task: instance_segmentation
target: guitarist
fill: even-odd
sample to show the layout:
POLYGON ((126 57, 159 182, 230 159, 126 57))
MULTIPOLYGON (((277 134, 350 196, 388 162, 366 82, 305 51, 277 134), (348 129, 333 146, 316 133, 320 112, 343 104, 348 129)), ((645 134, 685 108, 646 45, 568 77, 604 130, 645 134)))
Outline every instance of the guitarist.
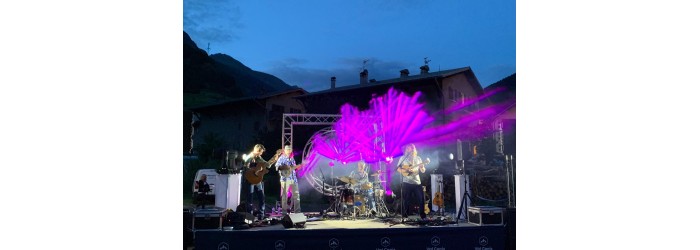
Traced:
POLYGON ((285 145, 284 150, 282 155, 280 155, 275 165, 279 173, 280 177, 282 212, 286 215, 288 210, 287 199, 287 192, 291 186, 292 192, 292 204, 293 210, 290 212, 297 213, 301 213, 299 192, 298 185, 298 181, 295 170, 302 165, 297 165, 293 157, 291 145, 285 145))
MULTIPOLYGON (((405 147, 403 156, 398 161, 398 168, 395 170, 405 176, 402 177, 402 200, 403 204, 402 213, 402 217, 408 217, 408 208, 416 205, 421 208, 423 207, 425 203, 424 196, 419 173, 425 173, 426 169, 418 153, 414 144, 410 144, 405 147), (418 199, 417 203, 409 204, 409 202, 411 195, 415 195, 418 199)), ((426 213, 423 209, 419 209, 421 219, 426 219, 426 213)))
MULTIPOLYGON (((245 182, 248 186, 247 201, 248 204, 247 209, 250 213, 253 209, 253 196, 257 197, 259 204, 257 208, 258 210, 253 214, 257 214, 259 220, 262 220, 264 216, 265 206, 264 186, 264 182, 262 181, 256 184, 252 184, 244 177, 245 182)), ((245 171, 256 167, 261 163, 265 168, 269 168, 272 166, 261 157, 264 151, 265 151, 265 147, 261 144, 256 144, 253 149, 244 161, 245 171)))

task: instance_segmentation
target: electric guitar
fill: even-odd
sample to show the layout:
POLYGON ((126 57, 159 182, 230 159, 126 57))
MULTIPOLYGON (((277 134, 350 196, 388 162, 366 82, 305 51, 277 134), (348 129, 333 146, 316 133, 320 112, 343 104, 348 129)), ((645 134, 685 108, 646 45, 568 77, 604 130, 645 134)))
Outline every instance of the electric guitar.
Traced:
POLYGON ((418 168, 422 166, 426 165, 430 163, 430 159, 428 158, 426 158, 426 162, 421 163, 414 166, 411 166, 411 164, 404 164, 397 170, 404 176, 410 176, 417 175, 419 170, 418 168))
POLYGON ((257 162, 255 167, 252 167, 245 171, 244 176, 249 183, 252 184, 257 184, 261 182, 262 182, 263 178, 264 175, 270 171, 267 168, 267 166, 274 164, 277 160, 280 154, 281 154, 281 150, 278 150, 276 154, 267 162, 257 162))

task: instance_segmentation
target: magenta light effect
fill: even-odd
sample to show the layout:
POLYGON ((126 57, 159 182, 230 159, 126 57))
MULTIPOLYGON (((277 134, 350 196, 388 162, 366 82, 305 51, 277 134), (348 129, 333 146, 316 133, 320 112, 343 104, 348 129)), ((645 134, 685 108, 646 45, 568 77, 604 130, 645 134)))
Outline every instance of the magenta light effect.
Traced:
POLYGON ((332 160, 342 162, 352 162, 362 160, 368 163, 374 163, 402 155, 402 146, 415 141, 412 136, 419 133, 424 127, 433 122, 434 119, 423 110, 423 104, 418 103, 421 93, 417 93, 412 96, 390 89, 386 95, 371 100, 369 110, 360 111, 355 107, 347 104, 341 107, 341 118, 334 125, 335 135, 317 135, 313 138, 314 148, 318 153, 332 160), (380 140, 384 142, 384 153, 381 149, 381 145, 377 145, 380 140))
MULTIPOLYGON (((502 90, 498 89, 486 93, 480 97, 446 109, 443 113, 436 113, 435 116, 451 116, 453 120, 442 124, 434 124, 435 118, 424 110, 424 105, 418 101, 422 94, 417 92, 411 96, 397 91, 392 88, 385 95, 374 98, 370 101, 369 110, 361 111, 355 107, 348 104, 343 105, 340 111, 341 117, 333 126, 335 134, 322 135, 318 134, 313 137, 313 151, 308 158, 309 166, 315 166, 319 156, 323 156, 336 162, 354 162, 362 160, 370 164, 382 161, 388 164, 386 179, 383 185, 388 194, 392 194, 389 186, 394 166, 390 165, 393 159, 402 155, 404 146, 411 143, 418 143, 424 146, 434 146, 453 142, 458 139, 475 138, 486 135, 476 133, 472 125, 480 120, 487 120, 502 108, 495 106, 485 108, 474 112, 457 112, 473 105, 477 102, 502 90), (385 145, 382 151, 381 142, 385 145)), ((299 175, 307 173, 312 167, 303 169, 299 175)))
MULTIPOLYGON (((306 159, 301 163, 305 166, 303 166, 298 170, 297 171, 297 177, 300 178, 313 169, 317 164, 319 160, 318 154, 317 154, 315 150, 312 149, 306 157, 306 159)), ((334 165, 330 165, 331 167, 334 165)))
POLYGON ((447 109, 444 114, 450 114, 468 107, 499 92, 506 90, 506 88, 504 87, 499 87, 485 93, 477 98, 471 99, 468 100, 461 104, 454 105, 447 109))

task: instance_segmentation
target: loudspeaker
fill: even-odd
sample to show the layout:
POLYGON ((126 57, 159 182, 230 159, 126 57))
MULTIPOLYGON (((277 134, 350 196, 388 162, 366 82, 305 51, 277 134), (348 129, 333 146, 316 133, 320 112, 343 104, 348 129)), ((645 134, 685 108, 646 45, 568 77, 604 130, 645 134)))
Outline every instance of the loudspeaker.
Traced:
POLYGON ((305 225, 306 219, 307 219, 305 215, 301 213, 291 213, 289 214, 284 216, 281 222, 285 228, 293 228, 291 227, 303 228, 305 225))
POLYGON ((233 226, 247 224, 245 225, 251 224, 254 222, 255 218, 251 213, 243 212, 232 212, 227 215, 227 220, 225 224, 228 226, 233 226))

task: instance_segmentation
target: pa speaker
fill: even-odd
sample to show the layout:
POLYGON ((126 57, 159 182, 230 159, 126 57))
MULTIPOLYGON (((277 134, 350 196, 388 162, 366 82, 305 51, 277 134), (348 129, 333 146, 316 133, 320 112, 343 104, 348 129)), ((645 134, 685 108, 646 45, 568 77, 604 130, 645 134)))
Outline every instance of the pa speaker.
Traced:
POLYGON ((305 225, 306 219, 307 219, 305 215, 301 213, 291 213, 284 216, 281 222, 285 228, 293 228, 291 227, 303 228, 305 225))
POLYGON ((228 214, 226 218, 227 226, 233 226, 246 224, 247 225, 251 224, 254 222, 255 218, 252 214, 245 212, 232 212, 228 214))

